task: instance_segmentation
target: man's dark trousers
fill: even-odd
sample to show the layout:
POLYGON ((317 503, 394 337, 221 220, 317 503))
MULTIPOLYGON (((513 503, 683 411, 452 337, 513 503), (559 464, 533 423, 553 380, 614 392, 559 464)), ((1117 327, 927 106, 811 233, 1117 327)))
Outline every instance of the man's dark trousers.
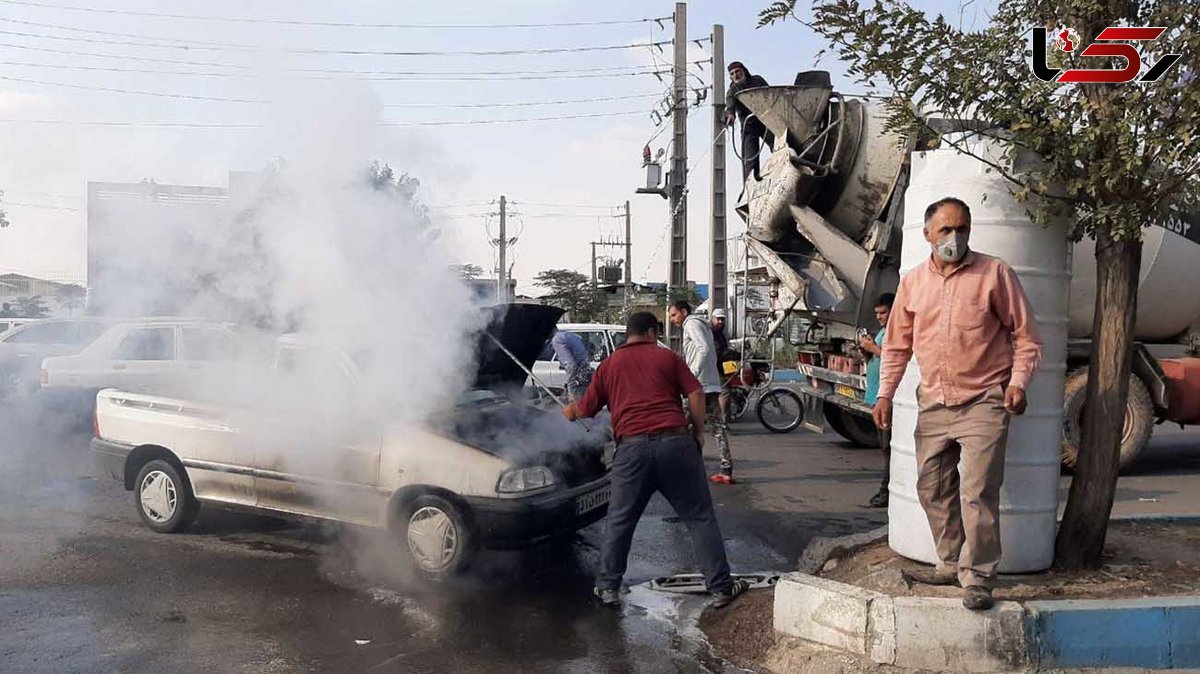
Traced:
POLYGON ((662 493, 691 534, 694 552, 709 592, 718 592, 729 588, 732 582, 724 545, 706 480, 702 453, 691 435, 672 435, 619 445, 614 458, 610 476, 612 493, 605 524, 600 571, 596 585, 602 589, 619 589, 625 572, 634 530, 651 496, 657 491, 662 493))

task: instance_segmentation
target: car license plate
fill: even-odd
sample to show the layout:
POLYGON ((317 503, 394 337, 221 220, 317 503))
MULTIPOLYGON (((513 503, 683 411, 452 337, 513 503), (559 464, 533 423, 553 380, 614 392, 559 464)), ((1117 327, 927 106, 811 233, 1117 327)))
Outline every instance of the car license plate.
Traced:
POLYGON ((609 487, 605 487, 583 495, 577 498, 575 503, 576 507, 576 514, 581 515, 607 504, 610 501, 611 491, 609 487))
POLYGON ((835 393, 841 396, 853 399, 857 397, 856 391, 852 387, 838 384, 840 385, 835 385, 835 393))

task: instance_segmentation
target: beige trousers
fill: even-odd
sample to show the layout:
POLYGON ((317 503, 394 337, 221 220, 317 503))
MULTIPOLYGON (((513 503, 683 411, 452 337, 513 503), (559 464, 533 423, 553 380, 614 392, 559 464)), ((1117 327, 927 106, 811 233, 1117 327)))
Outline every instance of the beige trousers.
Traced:
POLYGON ((1003 476, 1009 417, 1004 408, 1004 387, 996 387, 971 402, 952 407, 927 399, 918 390, 919 412, 915 433, 918 473, 917 492, 931 528, 939 559, 938 572, 956 571, 963 588, 972 585, 993 586, 1001 553, 999 530, 999 499, 1003 476))

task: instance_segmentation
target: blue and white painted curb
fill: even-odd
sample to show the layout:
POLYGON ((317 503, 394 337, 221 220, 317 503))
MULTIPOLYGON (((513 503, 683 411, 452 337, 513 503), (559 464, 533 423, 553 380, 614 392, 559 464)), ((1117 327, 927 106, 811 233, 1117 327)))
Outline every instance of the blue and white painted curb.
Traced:
POLYGON ((1200 597, 1169 597, 1128 600, 1066 600, 1018 602, 999 601, 991 611, 971 612, 957 599, 890 596, 803 573, 784 574, 775 588, 774 628, 781 633, 840 649, 880 664, 927 670, 984 672, 1093 667, 1128 667, 1163 669, 1200 668, 1200 597))

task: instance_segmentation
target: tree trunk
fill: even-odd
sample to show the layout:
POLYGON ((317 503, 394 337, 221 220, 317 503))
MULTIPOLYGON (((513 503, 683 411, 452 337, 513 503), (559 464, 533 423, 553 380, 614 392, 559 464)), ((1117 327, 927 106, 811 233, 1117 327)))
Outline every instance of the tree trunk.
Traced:
POLYGON ((1119 451, 1124 425, 1132 357, 1133 333, 1142 243, 1130 240, 1114 241, 1107 231, 1097 231, 1097 282, 1091 356, 1084 409, 1079 457, 1056 543, 1056 566, 1063 568, 1096 568, 1100 565, 1119 472, 1119 451))

